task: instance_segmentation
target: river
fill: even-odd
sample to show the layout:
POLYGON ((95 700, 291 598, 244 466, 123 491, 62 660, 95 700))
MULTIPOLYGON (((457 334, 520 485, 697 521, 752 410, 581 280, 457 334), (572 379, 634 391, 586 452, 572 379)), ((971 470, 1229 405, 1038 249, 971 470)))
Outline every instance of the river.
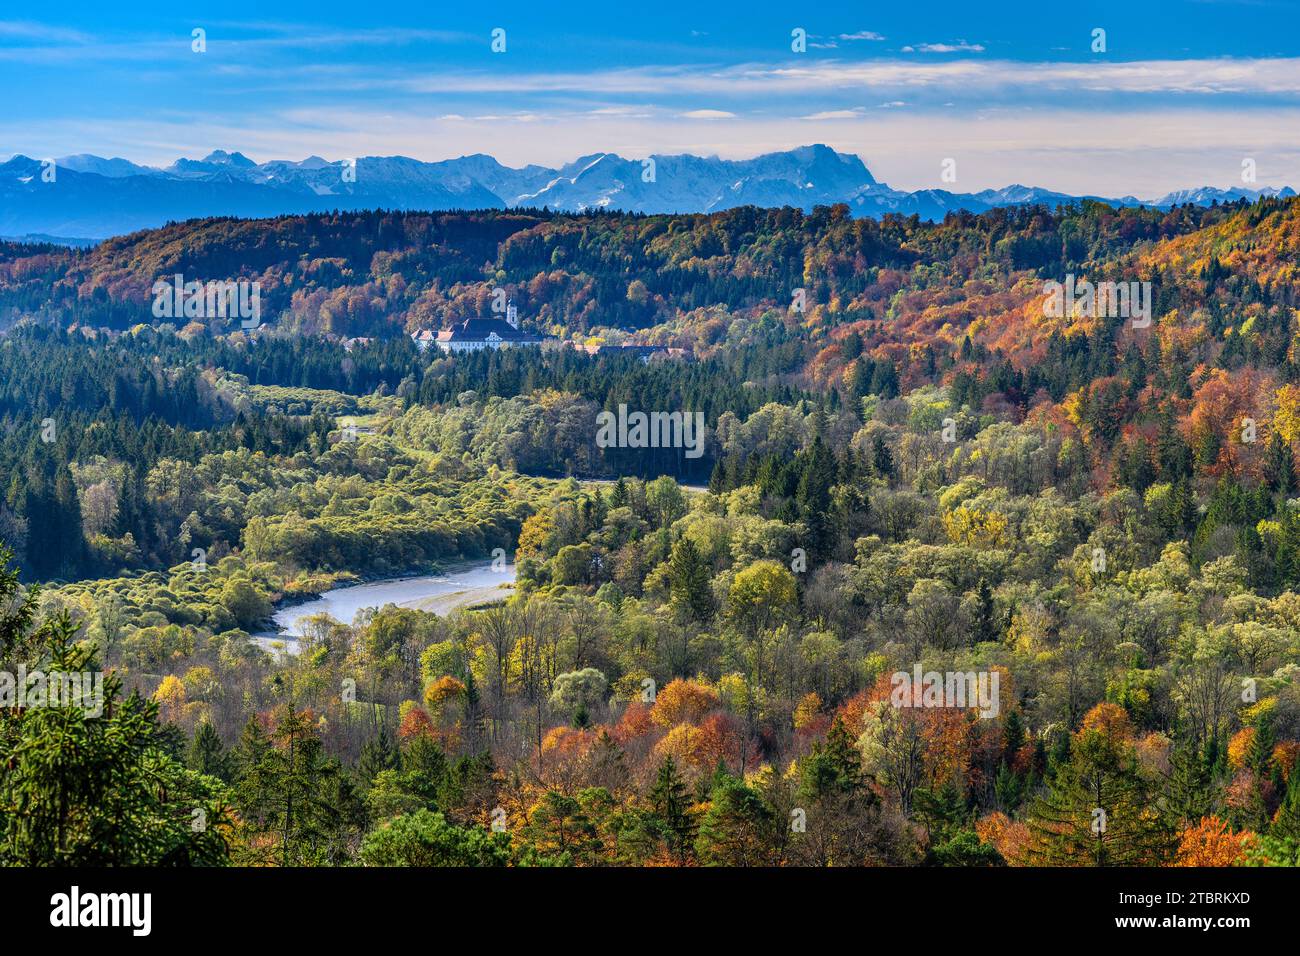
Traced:
POLYGON ((503 587, 515 581, 515 569, 512 564, 495 571, 491 562, 481 562, 441 574, 394 578, 331 589, 313 600, 281 608, 272 615, 278 630, 254 633, 253 640, 272 653, 281 649, 288 654, 297 654, 301 620, 323 612, 341 623, 352 623, 357 612, 365 608, 376 608, 391 604, 445 615, 458 608, 506 596, 510 592, 503 587))

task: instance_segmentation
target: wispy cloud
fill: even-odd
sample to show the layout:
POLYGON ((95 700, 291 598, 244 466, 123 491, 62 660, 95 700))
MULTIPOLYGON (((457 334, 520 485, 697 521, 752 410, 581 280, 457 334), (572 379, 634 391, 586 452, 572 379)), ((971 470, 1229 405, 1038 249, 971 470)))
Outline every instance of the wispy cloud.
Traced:
POLYGON ((28 21, 0 21, 0 38, 14 39, 41 43, 84 44, 92 41, 92 37, 84 32, 28 21))
POLYGON ((798 64, 748 64, 726 67, 668 66, 597 70, 586 72, 462 71, 391 81, 414 92, 503 93, 594 92, 605 94, 627 94, 768 96, 866 88, 884 91, 926 87, 945 97, 1004 91, 1068 93, 1085 91, 1131 94, 1225 94, 1300 95, 1300 57, 1279 58, 1069 62, 1033 62, 967 59, 927 62, 908 60, 821 60, 798 64))
POLYGON ((0 46, 0 61, 41 65, 163 61, 191 53, 191 29, 203 28, 209 53, 215 58, 223 54, 261 56, 272 51, 285 51, 362 48, 382 49, 429 43, 450 44, 483 43, 483 38, 462 32, 405 28, 334 30, 306 24, 245 23, 201 20, 191 27, 168 34, 159 31, 127 36, 97 35, 25 21, 0 21, 0 40, 9 39, 17 42, 0 46))
POLYGON ((959 41, 952 43, 926 43, 915 45, 909 45, 902 47, 902 52, 909 53, 919 52, 928 53, 985 52, 985 47, 981 44, 974 44, 963 41, 959 41))
POLYGON ((804 121, 820 121, 837 120, 860 119, 865 113, 865 109, 859 108, 823 111, 799 117, 804 121))

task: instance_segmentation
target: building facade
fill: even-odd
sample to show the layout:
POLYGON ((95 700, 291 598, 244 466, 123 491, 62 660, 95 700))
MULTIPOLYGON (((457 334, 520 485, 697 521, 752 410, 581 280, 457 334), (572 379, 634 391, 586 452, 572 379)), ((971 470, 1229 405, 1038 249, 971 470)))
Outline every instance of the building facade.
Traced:
POLYGON ((512 347, 541 346, 545 340, 542 336, 520 329, 515 305, 511 304, 507 307, 505 319, 493 317, 470 318, 441 331, 421 330, 411 335, 418 349, 423 351, 435 345, 445 353, 453 353, 512 347))

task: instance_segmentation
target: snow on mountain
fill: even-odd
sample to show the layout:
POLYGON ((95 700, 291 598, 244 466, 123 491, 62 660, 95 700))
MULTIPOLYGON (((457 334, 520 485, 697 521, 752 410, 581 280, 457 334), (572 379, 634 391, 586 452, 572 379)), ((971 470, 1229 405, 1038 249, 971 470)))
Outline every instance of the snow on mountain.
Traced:
POLYGON ((156 175, 157 171, 121 158, 106 159, 89 154, 78 154, 54 159, 57 168, 73 170, 77 172, 92 173, 110 178, 138 175, 156 175))
MULTIPOLYGON (((55 182, 45 182, 40 162, 19 155, 0 165, 0 235, 48 234, 100 238, 181 219, 217 215, 260 216, 340 209, 464 209, 530 207, 572 212, 607 208, 647 213, 710 212, 745 205, 802 208, 846 202, 856 216, 879 216, 891 213, 936 220, 953 211, 981 212, 998 207, 1032 204, 1057 205, 1091 198, 1121 207, 1145 204, 1135 198, 1081 197, 1019 184, 967 194, 932 188, 907 193, 877 181, 860 158, 818 143, 738 161, 684 154, 627 159, 612 153, 593 153, 556 168, 533 165, 513 169, 482 153, 430 163, 400 156, 329 160, 314 155, 300 161, 276 160, 258 163, 238 151, 214 150, 201 159, 181 158, 163 170, 86 154, 61 158, 55 182)), ((1253 190, 1204 188, 1176 191, 1146 205, 1202 204, 1296 194, 1290 188, 1253 190)))

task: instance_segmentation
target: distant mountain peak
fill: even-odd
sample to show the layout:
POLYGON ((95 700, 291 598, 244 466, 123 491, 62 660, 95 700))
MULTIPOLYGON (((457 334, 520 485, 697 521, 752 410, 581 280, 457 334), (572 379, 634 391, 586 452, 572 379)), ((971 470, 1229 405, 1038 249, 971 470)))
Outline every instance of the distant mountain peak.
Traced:
POLYGON ((218 149, 208 154, 201 162, 209 164, 228 165, 244 169, 255 168, 257 164, 239 151, 231 152, 218 149))
POLYGON ((429 163, 406 156, 362 156, 353 165, 312 155, 300 161, 276 160, 258 164, 240 152, 216 149, 201 159, 181 158, 165 169, 140 166, 123 159, 80 154, 59 159, 58 188, 52 193, 41 177, 41 162, 19 155, 0 164, 0 235, 40 234, 99 238, 161 225, 166 221, 211 216, 265 217, 337 209, 462 209, 544 207, 560 213, 602 209, 650 213, 707 213, 743 205, 800 208, 847 204, 855 216, 876 217, 893 214, 937 220, 956 210, 978 214, 994 208, 1038 204, 1053 206, 1090 199, 1116 206, 1199 204, 1295 194, 1289 187, 1253 190, 1204 187, 1173 192, 1157 200, 1077 196, 1019 183, 973 193, 955 193, 942 189, 898 190, 876 180, 861 157, 817 142, 741 160, 681 153, 629 159, 612 152, 592 152, 555 168, 536 165, 513 168, 482 152, 429 163))

